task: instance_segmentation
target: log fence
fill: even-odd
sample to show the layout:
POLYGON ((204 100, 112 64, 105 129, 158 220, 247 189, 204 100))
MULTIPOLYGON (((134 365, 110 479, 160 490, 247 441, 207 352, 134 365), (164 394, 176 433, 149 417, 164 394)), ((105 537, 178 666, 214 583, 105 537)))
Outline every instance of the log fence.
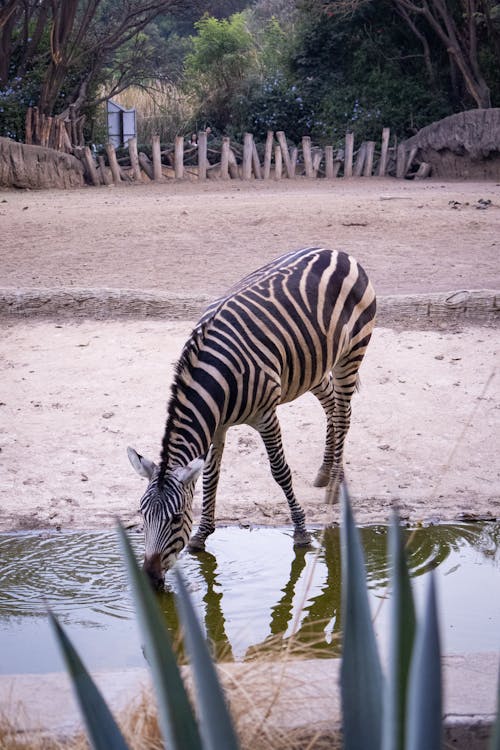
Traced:
POLYGON ((355 149, 354 133, 346 133, 342 148, 335 149, 332 145, 318 146, 313 144, 310 136, 303 136, 300 145, 290 144, 284 131, 268 131, 265 144, 256 144, 252 133, 245 133, 242 145, 224 136, 219 142, 211 136, 210 131, 200 130, 196 136, 188 139, 181 135, 176 136, 173 144, 161 146, 158 134, 153 136, 149 154, 139 151, 136 137, 128 141, 126 151, 118 156, 113 145, 108 142, 100 155, 85 145, 83 135, 84 117, 77 117, 72 106, 65 117, 46 117, 34 107, 29 107, 26 117, 26 142, 76 154, 84 163, 88 182, 94 185, 120 184, 124 182, 161 181, 174 178, 204 181, 208 179, 235 180, 269 180, 294 179, 298 177, 313 179, 361 178, 395 176, 399 179, 408 178, 422 179, 430 175, 430 165, 417 160, 417 147, 409 149, 394 138, 392 146, 390 129, 386 127, 382 129, 380 146, 374 141, 363 141, 355 149))

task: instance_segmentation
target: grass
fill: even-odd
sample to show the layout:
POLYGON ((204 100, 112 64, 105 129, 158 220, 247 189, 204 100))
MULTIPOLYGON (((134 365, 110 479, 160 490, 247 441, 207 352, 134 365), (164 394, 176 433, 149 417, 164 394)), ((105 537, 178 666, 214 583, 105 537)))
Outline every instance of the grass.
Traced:
POLYGON ((195 111, 192 99, 173 85, 162 82, 153 82, 146 87, 133 86, 115 96, 112 100, 128 109, 135 108, 137 117, 138 142, 142 144, 150 143, 153 134, 158 134, 162 144, 172 143, 177 134, 186 135, 192 126, 195 111))

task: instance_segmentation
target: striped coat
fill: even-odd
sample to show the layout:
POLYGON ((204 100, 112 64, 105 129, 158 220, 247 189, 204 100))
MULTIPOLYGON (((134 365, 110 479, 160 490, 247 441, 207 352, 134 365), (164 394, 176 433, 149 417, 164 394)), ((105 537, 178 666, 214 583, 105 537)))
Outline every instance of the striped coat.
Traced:
POLYGON ((195 481, 203 466, 203 505, 199 528, 188 544, 192 550, 203 549, 208 535, 214 530, 216 488, 227 429, 236 424, 249 424, 261 434, 268 455, 272 474, 284 492, 289 505, 297 545, 309 543, 304 514, 294 494, 290 471, 283 452, 276 407, 310 391, 318 398, 325 411, 327 423, 325 449, 315 485, 327 487, 327 499, 334 502, 343 476, 343 447, 350 420, 350 402, 357 383, 358 371, 374 326, 376 306, 374 291, 363 268, 347 253, 320 248, 308 248, 287 253, 244 278, 205 311, 184 348, 176 368, 159 467, 129 448, 129 458, 138 472, 149 479, 149 486, 141 501, 145 532, 145 567, 155 585, 161 585, 164 570, 170 566, 180 550, 188 543, 192 526, 192 498, 195 481))

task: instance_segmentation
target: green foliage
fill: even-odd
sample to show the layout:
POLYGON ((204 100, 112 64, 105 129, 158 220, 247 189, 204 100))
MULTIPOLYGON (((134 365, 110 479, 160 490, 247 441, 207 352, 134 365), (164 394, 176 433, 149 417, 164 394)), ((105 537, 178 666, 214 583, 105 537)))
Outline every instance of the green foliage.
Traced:
POLYGON ((256 51, 253 39, 246 27, 245 18, 242 13, 237 13, 226 19, 219 20, 213 17, 205 16, 195 24, 198 35, 191 38, 193 50, 186 56, 185 75, 190 87, 197 93, 200 101, 199 117, 203 118, 214 128, 223 130, 230 125, 234 118, 233 108, 238 97, 246 94, 253 83, 253 78, 257 69, 256 51))
POLYGON ((393 514, 388 543, 388 556, 391 567, 390 575, 392 584, 390 622, 388 670, 386 688, 382 746, 384 750, 404 750, 406 718, 407 688, 416 626, 414 602, 408 570, 403 539, 397 514, 393 514))
POLYGON ((341 674, 340 681, 341 686, 344 742, 346 750, 361 750, 365 748, 379 748, 381 740, 382 718, 383 678, 372 622, 367 590, 363 554, 359 533, 355 525, 347 495, 343 495, 343 521, 341 529, 342 609, 342 630, 343 636, 341 674))
POLYGON ((62 652, 67 669, 72 681, 80 709, 85 722, 88 738, 96 750, 127 750, 127 745, 122 734, 100 692, 91 678, 69 639, 53 614, 49 612, 49 619, 62 652))

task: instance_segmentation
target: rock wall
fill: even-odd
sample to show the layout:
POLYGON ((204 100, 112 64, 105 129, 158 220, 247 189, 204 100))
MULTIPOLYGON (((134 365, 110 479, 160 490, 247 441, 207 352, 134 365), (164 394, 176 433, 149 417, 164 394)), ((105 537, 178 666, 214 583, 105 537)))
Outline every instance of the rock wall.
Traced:
POLYGON ((62 188, 79 187, 84 185, 84 169, 80 160, 69 154, 38 146, 22 144, 0 136, 0 187, 31 188, 62 188))
POLYGON ((439 178, 476 179, 487 179, 500 180, 500 108, 491 108, 466 111, 447 117, 424 128, 404 143, 408 153, 413 147, 418 147, 417 161, 430 163, 432 170, 432 175, 439 178))

